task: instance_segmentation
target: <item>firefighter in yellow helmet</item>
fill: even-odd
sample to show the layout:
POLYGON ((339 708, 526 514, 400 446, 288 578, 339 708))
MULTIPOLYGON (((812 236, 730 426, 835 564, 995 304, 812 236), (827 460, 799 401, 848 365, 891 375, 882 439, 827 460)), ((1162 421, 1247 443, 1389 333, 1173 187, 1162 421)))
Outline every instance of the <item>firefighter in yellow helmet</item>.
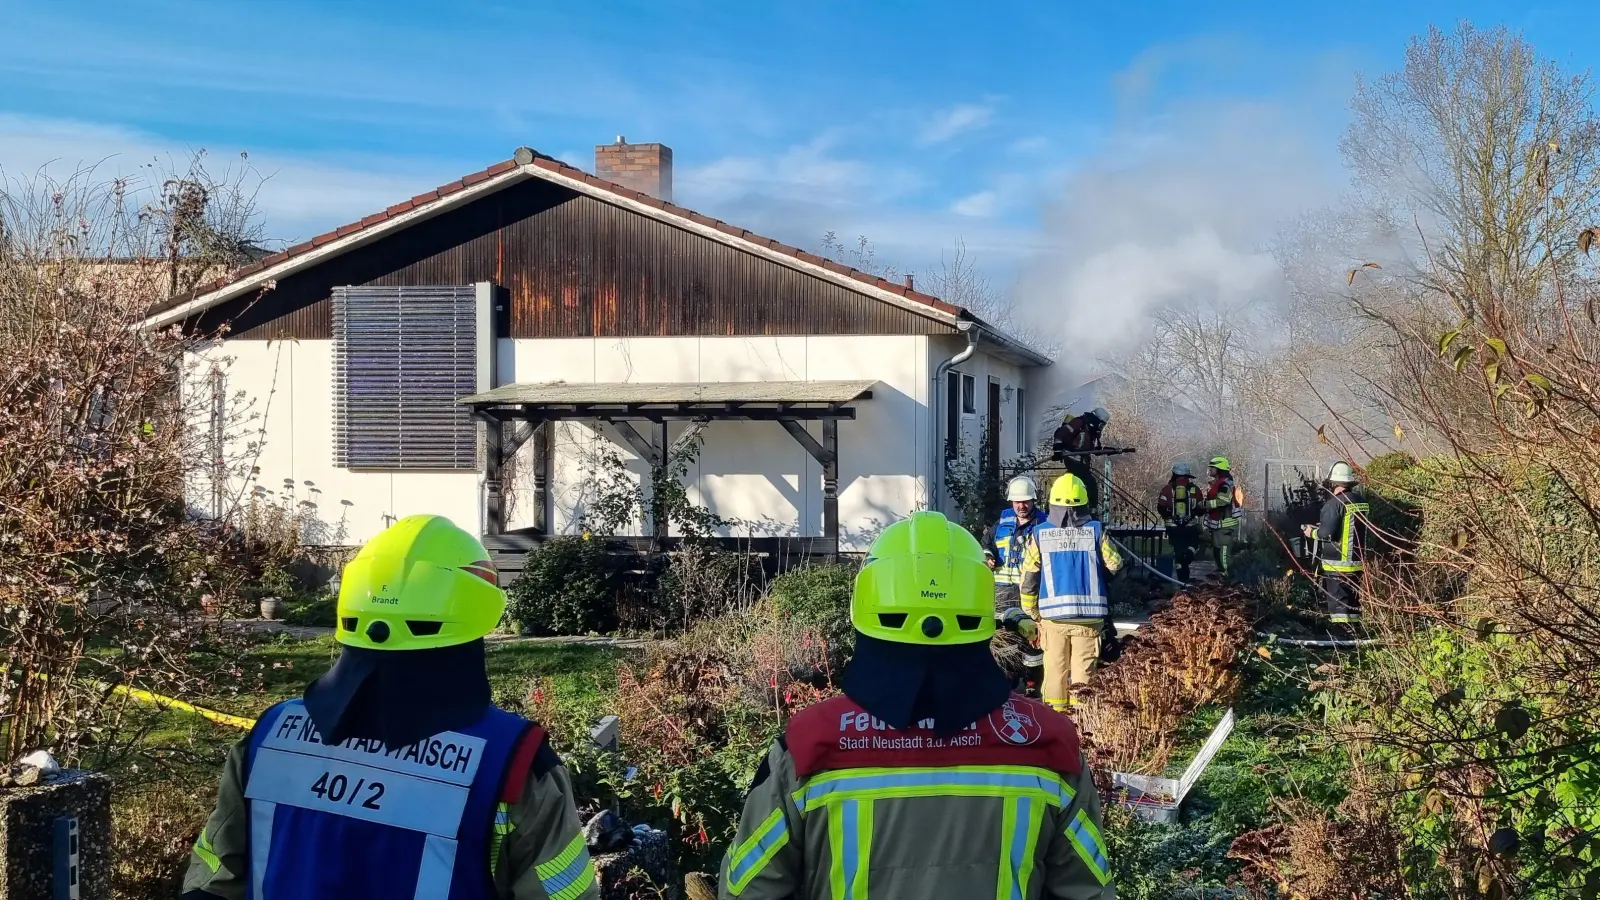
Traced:
POLYGON ((1081 479, 1071 473, 1060 476, 1051 487, 1047 517, 1035 530, 1024 556, 1021 592, 1024 609, 1039 620, 1040 645, 1044 653, 1044 673, 1040 691, 1045 702, 1057 710, 1065 710, 1071 703, 1070 685, 1087 683, 1103 654, 1114 655, 1117 643, 1106 591, 1107 581, 1122 569, 1122 558, 1088 505, 1088 497, 1081 479))
POLYGON ((1208 470, 1209 481, 1203 505, 1205 516, 1202 521, 1210 538, 1214 559, 1220 575, 1226 580, 1229 573, 1231 549, 1237 540, 1242 495, 1231 473, 1231 463, 1227 457, 1219 456, 1211 459, 1208 470))
POLYGON ((837 898, 847 900, 965 900, 978 897, 1087 899, 1115 898, 1101 827, 1098 795, 1070 719, 1011 692, 987 645, 994 631, 993 578, 978 540, 937 512, 918 512, 882 532, 855 581, 851 612, 857 643, 839 695, 796 714, 756 772, 736 835, 720 870, 721 899, 837 898))
POLYGON ((591 900, 599 895, 568 776, 539 726, 491 704, 483 638, 497 626, 507 602, 487 553, 477 539, 441 516, 419 515, 402 519, 367 543, 344 569, 337 608, 337 639, 343 646, 337 662, 298 698, 272 706, 231 751, 223 772, 218 803, 193 848, 183 900, 375 900, 410 896, 454 900, 591 900))

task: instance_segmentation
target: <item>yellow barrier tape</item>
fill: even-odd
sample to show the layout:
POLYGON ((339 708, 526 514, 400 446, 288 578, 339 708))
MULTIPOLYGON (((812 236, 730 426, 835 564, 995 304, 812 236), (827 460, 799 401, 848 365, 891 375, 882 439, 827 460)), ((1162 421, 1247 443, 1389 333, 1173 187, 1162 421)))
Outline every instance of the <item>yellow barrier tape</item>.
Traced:
POLYGON ((249 718, 230 715, 190 704, 184 701, 154 693, 146 690, 116 684, 112 689, 116 693, 157 706, 189 712, 220 724, 244 730, 252 729, 256 721, 249 718))
MULTIPOLYGON (((103 690, 108 687, 115 693, 158 706, 192 713, 217 723, 245 730, 253 728, 256 720, 245 717, 234 716, 193 705, 183 701, 141 689, 120 685, 109 685, 104 682, 97 682, 96 687, 103 690)), ((43 681, 49 681, 49 676, 43 673, 34 673, 33 677, 43 681)))

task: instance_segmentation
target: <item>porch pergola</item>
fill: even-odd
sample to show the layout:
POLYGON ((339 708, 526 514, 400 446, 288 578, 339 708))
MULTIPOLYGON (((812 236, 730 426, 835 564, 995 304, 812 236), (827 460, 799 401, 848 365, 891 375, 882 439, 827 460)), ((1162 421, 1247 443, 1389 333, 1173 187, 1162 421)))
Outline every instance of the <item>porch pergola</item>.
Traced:
MULTIPOLYGON (((813 552, 837 553, 839 537, 838 492, 838 421, 855 418, 854 403, 871 398, 876 382, 863 380, 668 383, 522 383, 507 385, 461 399, 486 425, 487 536, 506 535, 504 461, 533 439, 535 459, 544 460, 548 454, 550 422, 585 421, 634 451, 656 471, 667 465, 673 453, 695 437, 712 421, 766 421, 778 424, 822 467, 823 537, 812 542, 813 552), (690 423, 685 432, 669 445, 668 424, 675 421, 690 423), (805 427, 808 421, 821 421, 820 443, 805 427)), ((548 477, 543 465, 534 465, 533 490, 537 513, 536 537, 545 537, 551 525, 548 477)), ((666 536, 665 509, 657 509, 650 525, 655 541, 666 536)))

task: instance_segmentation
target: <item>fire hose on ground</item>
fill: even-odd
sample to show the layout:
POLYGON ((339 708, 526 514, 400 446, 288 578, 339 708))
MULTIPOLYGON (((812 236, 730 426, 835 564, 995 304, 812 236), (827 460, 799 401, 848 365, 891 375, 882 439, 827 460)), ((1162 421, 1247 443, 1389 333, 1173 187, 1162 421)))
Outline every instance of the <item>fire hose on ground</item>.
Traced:
MULTIPOLYGON (((1257 630, 1258 635, 1287 645, 1314 648, 1356 648, 1376 645, 1382 642, 1376 639, 1309 639, 1284 637, 1271 632, 1257 630)), ((1132 551, 1115 538, 1110 538, 1113 544, 1122 552, 1136 561, 1146 570, 1167 582, 1182 588, 1189 588, 1189 584, 1167 575, 1152 566, 1141 556, 1132 551)), ((1119 629, 1126 624, 1132 624, 1136 630, 1138 623, 1116 623, 1119 629)))

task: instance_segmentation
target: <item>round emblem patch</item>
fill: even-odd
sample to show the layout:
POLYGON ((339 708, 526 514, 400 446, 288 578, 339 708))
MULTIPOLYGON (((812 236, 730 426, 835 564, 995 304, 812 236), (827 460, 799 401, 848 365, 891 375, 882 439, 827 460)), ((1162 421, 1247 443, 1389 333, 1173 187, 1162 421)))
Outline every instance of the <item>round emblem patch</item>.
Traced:
POLYGON ((989 715, 988 719, 990 727, 1003 740, 1015 745, 1028 745, 1034 743, 1043 736, 1043 726, 1025 711, 1017 707, 1014 701, 1008 700, 1002 707, 989 715))

